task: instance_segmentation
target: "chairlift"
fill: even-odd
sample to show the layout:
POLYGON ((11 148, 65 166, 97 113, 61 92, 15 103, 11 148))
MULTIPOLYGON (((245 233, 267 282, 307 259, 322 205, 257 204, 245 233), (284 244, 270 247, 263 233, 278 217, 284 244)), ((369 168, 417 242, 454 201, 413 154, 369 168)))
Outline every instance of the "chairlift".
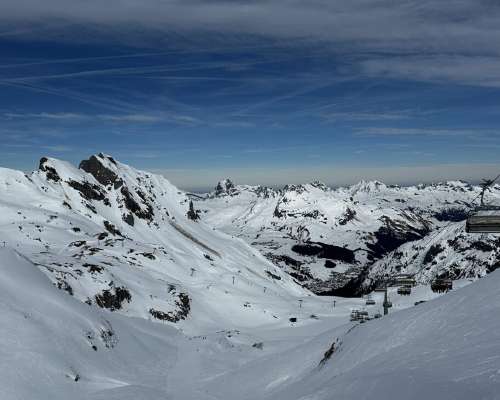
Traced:
POLYGON ((467 218, 466 225, 466 233, 500 233, 500 206, 490 206, 483 206, 477 207, 471 215, 467 218))
POLYGON ((359 310, 355 310, 357 309, 353 310, 352 309, 350 317, 350 321, 358 321, 360 319, 359 310))
POLYGON ((400 295, 402 295, 406 296, 411 294, 411 287, 406 285, 404 286, 402 286, 397 289, 397 293, 400 295))
POLYGON ((366 305, 375 305, 376 303, 375 301, 371 296, 370 294, 367 298, 366 303, 366 305))
POLYGON ((484 204, 484 196, 487 191, 499 177, 499 176, 493 180, 483 180, 481 185, 482 189, 480 195, 481 203, 479 207, 476 207, 474 211, 468 216, 465 229, 467 233, 500 233, 500 206, 488 204, 484 204))
POLYGON ((431 290, 434 292, 442 293, 443 292, 448 292, 448 291, 453 289, 453 282, 451 279, 435 278, 431 283, 431 290))

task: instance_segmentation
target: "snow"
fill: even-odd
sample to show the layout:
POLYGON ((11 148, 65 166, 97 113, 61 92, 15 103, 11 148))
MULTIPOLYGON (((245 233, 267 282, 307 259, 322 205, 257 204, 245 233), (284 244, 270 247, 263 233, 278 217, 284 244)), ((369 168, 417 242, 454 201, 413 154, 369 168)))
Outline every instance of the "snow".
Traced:
MULTIPOLYGON (((309 275, 303 277, 302 284, 316 293, 322 293, 341 288, 352 280, 365 276, 366 269, 370 271, 365 287, 385 276, 406 273, 414 274, 420 283, 428 283, 439 274, 450 273, 453 278, 478 278, 493 270, 500 260, 495 235, 480 237, 493 248, 488 254, 481 254, 475 247, 476 238, 465 233, 464 219, 478 199, 481 188, 457 181, 405 187, 389 186, 377 181, 362 181, 350 187, 333 189, 320 185, 309 184, 285 187, 266 197, 260 196, 257 187, 235 185, 231 196, 209 194, 203 199, 197 199, 196 206, 202 209, 203 218, 207 223, 232 235, 240 237, 264 254, 285 272, 296 276, 297 268, 282 261, 284 255, 302 264, 301 271, 306 270, 309 275), (352 263, 333 259, 335 266, 326 267, 324 258, 300 255, 293 251, 293 246, 303 241, 324 243, 352 250, 356 261, 352 263), (433 262, 425 265, 421 261, 429 249, 439 243, 448 250, 433 262), (453 245, 447 243, 459 238, 453 245)), ((495 187, 488 194, 488 202, 500 203, 500 190, 495 187)))
MULTIPOLYGON (((366 309, 370 315, 381 311, 382 293, 371 294, 377 304, 367 307, 364 298, 319 297, 297 284, 295 280, 248 244, 246 234, 237 231, 254 218, 255 227, 261 226, 261 216, 274 210, 277 200, 286 197, 286 211, 317 209, 329 217, 342 214, 349 189, 332 190, 317 184, 289 187, 282 194, 252 187, 236 187, 238 195, 212 197, 196 205, 214 205, 197 223, 186 218, 189 198, 164 178, 126 166, 103 155, 96 155, 103 167, 117 175, 123 186, 101 184, 93 175, 56 159, 47 159, 44 166, 53 168, 60 180, 50 179, 46 170, 29 174, 0 168, 0 396, 1 400, 39 399, 177 399, 181 400, 278 399, 442 399, 497 398, 500 376, 500 323, 495 316, 500 310, 500 273, 495 271, 474 283, 467 279, 454 280, 454 291, 442 296, 431 291, 424 276, 409 296, 398 296, 396 287, 388 288, 393 307, 388 316, 360 324, 348 321, 352 309, 366 309), (124 287, 131 297, 115 309, 99 307, 98 295, 124 287), (241 216, 244 225, 231 224, 233 232, 224 233, 212 226, 216 208, 222 213, 224 206, 233 217, 241 216), (151 308, 175 316, 184 309, 179 305, 180 293, 190 297, 189 310, 176 321, 153 318, 151 308), (70 182, 88 183, 104 196, 103 200, 85 198, 70 182), (126 187, 139 209, 129 207, 121 188, 126 187), (129 212, 135 213, 133 227, 123 219, 129 212), (331 359, 320 362, 334 343, 331 359), (152 209, 151 216, 138 217, 152 209), (106 228, 105 221, 119 231, 106 228)), ((435 240, 443 245, 443 258, 456 257, 453 248, 469 244, 457 225, 450 225, 435 240), (457 244, 445 244, 455 236, 457 244)), ((363 192, 369 207, 348 203, 361 213, 372 214, 394 188, 368 183, 370 190, 363 192), (368 200, 376 192, 377 200, 368 200)), ((494 257, 496 253, 476 244, 480 249, 467 248, 468 256, 494 257)), ((278 242, 285 233, 276 228, 260 233, 278 242)), ((317 239, 324 224, 315 219, 310 236, 317 239)), ((290 237, 300 238, 299 224, 288 224, 290 237)), ((489 246, 491 235, 474 239, 489 246)), ((377 215, 395 213, 392 204, 377 215)), ((357 225, 376 224, 373 220, 352 222, 357 225)), ((416 253, 409 245, 405 252, 416 253)))

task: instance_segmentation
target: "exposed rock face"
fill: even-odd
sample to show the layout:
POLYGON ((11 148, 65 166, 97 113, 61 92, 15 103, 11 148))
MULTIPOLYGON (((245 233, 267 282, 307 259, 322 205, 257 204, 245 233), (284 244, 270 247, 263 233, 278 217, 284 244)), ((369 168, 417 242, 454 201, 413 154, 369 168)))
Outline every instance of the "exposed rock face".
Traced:
POLYGON ((69 180, 67 183, 73 188, 79 192, 82 197, 88 200, 104 201, 106 197, 102 189, 98 186, 88 182, 81 182, 73 180, 69 180))
POLYGON ((106 308, 112 311, 118 310, 122 308, 122 302, 130 302, 132 298, 129 292, 126 288, 118 287, 111 290, 106 289, 100 294, 95 296, 95 301, 98 306, 102 308, 106 308))
POLYGON ((227 195, 232 195, 236 194, 237 191, 235 186, 233 182, 228 178, 218 182, 218 183, 215 189, 215 194, 216 196, 227 195))
POLYGON ((57 182, 61 181, 61 179, 54 167, 47 165, 48 159, 44 157, 40 159, 39 166, 39 170, 45 172, 46 172, 47 179, 52 181, 57 182))
POLYGON ((144 205, 146 209, 143 209, 126 186, 122 186, 120 190, 125 202, 125 205, 127 209, 138 217, 142 219, 151 221, 154 214, 152 206, 148 203, 147 203, 143 197, 139 196, 144 201, 144 205))
POLYGON ((116 162, 111 157, 107 157, 100 153, 98 158, 93 155, 87 160, 84 160, 79 164, 79 168, 93 175, 96 180, 100 183, 107 186, 107 185, 116 184, 118 180, 118 176, 112 171, 104 166, 102 162, 98 159, 102 159, 106 158, 110 161, 115 164, 116 162))
MULTIPOLYGON (((226 301, 218 297, 205 298, 205 289, 198 286, 197 279, 213 281, 214 271, 228 277, 238 271, 238 279, 252 284, 242 290, 226 279, 218 279, 212 285, 227 294, 228 301, 235 302, 244 297, 247 302, 257 303, 261 300, 263 288, 273 288, 273 293, 306 292, 293 284, 293 280, 241 241, 213 230, 199 219, 199 211, 183 192, 168 182, 163 176, 137 170, 102 154, 96 154, 81 162, 80 169, 64 161, 51 158, 41 158, 38 169, 30 174, 6 169, 0 170, 0 187, 9 188, 0 192, 0 208, 7 211, 2 214, 4 224, 0 232, 0 245, 13 246, 40 267, 56 287, 89 305, 134 317, 171 323, 189 319, 191 307, 202 302, 204 309, 215 309, 222 320, 232 320, 232 316, 219 313, 226 301), (193 220, 200 223, 191 223, 186 215, 193 220)), ((257 318, 269 318, 257 308, 241 312, 252 313, 257 318)))
POLYGON ((178 298, 175 303, 177 307, 176 311, 165 312, 151 308, 149 311, 152 316, 157 319, 171 322, 175 323, 180 321, 186 319, 189 314, 191 308, 189 296, 185 293, 179 293, 178 298))
POLYGON ((191 220, 196 221, 200 219, 199 213, 198 210, 195 210, 194 207, 192 199, 189 203, 189 209, 187 213, 187 218, 191 220))

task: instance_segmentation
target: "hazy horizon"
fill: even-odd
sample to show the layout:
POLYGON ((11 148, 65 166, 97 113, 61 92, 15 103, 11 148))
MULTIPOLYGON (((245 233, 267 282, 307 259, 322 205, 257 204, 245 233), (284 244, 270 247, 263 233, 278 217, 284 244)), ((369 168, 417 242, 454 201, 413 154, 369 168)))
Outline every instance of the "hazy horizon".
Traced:
MULTIPOLYGON (((370 181, 377 180, 389 185, 392 184, 405 186, 434 183, 457 180, 462 180, 474 184, 478 183, 483 179, 496 177, 500 172, 500 165, 492 164, 478 164, 473 166, 466 164, 449 164, 418 166, 366 167, 344 166, 308 168, 276 168, 272 169, 262 168, 250 168, 200 169, 168 169, 142 168, 125 160, 108 153, 118 161, 129 165, 137 169, 143 169, 163 176, 180 189, 195 193, 205 193, 213 190, 219 181, 229 178, 237 185, 260 185, 275 188, 281 188, 288 184, 302 184, 320 181, 332 188, 352 185, 362 181, 370 181), (204 184, 200 185, 201 180, 204 184)), ((50 154, 43 155, 72 163, 73 165, 78 166, 81 160, 88 158, 91 154, 81 158, 72 158, 56 157, 50 154)), ((31 167, 23 168, 17 168, 27 173, 37 170, 39 157, 33 160, 31 167)))

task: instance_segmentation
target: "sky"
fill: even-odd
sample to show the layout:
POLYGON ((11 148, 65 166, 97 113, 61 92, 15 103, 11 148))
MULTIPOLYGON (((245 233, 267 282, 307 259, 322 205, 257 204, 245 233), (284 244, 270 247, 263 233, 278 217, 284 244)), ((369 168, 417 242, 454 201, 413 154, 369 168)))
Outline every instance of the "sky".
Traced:
POLYGON ((477 180, 500 173, 500 2, 492 0, 313 0, 309 1, 287 0, 107 0, 1 0, 0 5, 0 166, 28 171, 35 169, 41 156, 51 156, 76 163, 99 151, 138 168, 160 173, 185 190, 206 190, 227 176, 239 183, 277 186, 319 179, 333 186, 373 179, 402 184, 452 179, 477 180))

